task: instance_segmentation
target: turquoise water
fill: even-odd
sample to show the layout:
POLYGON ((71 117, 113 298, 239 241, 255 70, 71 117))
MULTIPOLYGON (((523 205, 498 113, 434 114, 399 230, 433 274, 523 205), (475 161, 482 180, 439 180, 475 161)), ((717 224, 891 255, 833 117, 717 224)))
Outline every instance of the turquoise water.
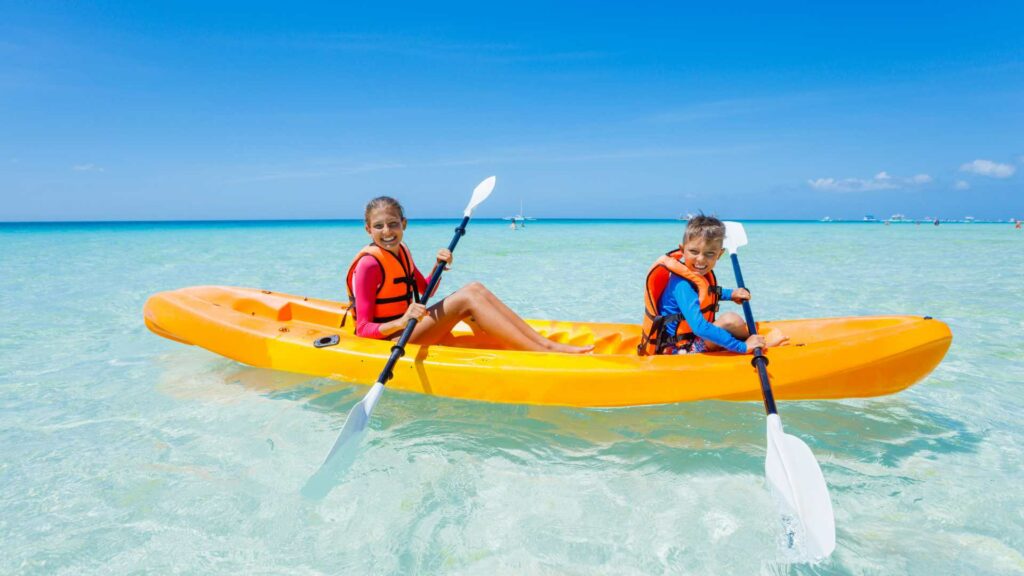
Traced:
MULTIPOLYGON (((152 292, 198 284, 244 285, 338 300, 347 263, 366 236, 358 223, 0 225, 0 454, 0 574, 188 573, 507 574, 813 573, 990 574, 1024 573, 1024 425, 1019 415, 1024 408, 1024 234, 1005 224, 927 226, 748 222, 749 245, 740 252, 756 315, 766 319, 889 313, 930 314, 951 324, 955 340, 947 358, 929 378, 901 394, 876 399, 779 404, 786 430, 808 442, 824 469, 836 511, 838 548, 831 558, 815 565, 788 563, 774 504, 763 484, 764 418, 761 404, 715 402, 609 410, 590 410, 493 405, 387 391, 378 407, 362 453, 342 484, 320 502, 305 501, 298 491, 323 460, 350 409, 367 388, 252 368, 150 334, 143 326, 140 307, 152 292)), ((526 317, 638 322, 643 275, 650 261, 678 241, 680 222, 539 221, 513 232, 505 223, 477 221, 461 242, 441 290, 479 279, 526 317)), ((407 240, 422 262, 449 241, 455 222, 412 222, 407 240)), ((733 285, 731 269, 720 264, 720 278, 733 285)))

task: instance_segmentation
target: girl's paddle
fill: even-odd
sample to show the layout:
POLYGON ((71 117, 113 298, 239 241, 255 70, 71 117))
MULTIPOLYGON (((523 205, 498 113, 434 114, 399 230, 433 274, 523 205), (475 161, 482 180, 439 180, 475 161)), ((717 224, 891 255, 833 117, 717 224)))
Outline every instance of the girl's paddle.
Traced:
MULTIPOLYGON (((815 559, 828 556, 835 549, 835 520, 827 487, 819 465, 809 447, 799 438, 784 433, 781 419, 777 412, 766 367, 768 362, 761 349, 756 348, 752 362, 759 374, 767 417, 767 451, 765 469, 767 482, 784 507, 784 514, 790 515, 799 522, 801 530, 798 534, 804 551, 815 559)), ((745 288, 736 251, 739 247, 747 244, 747 236, 741 223, 725 221, 726 235, 724 246, 730 253, 738 287, 745 288)), ((743 309, 750 334, 757 334, 749 301, 743 301, 743 309)))
MULTIPOLYGON (((355 459, 359 444, 367 429, 370 416, 382 393, 386 382, 391 378, 393 369, 398 360, 404 355, 404 349, 417 323, 415 318, 408 322, 396 344, 392 347, 390 356, 376 382, 362 400, 353 406, 333 447, 324 462, 314 475, 308 480, 302 490, 303 495, 309 498, 318 499, 326 496, 355 459)), ((490 195, 495 185, 496 177, 491 176, 480 183, 474 190, 471 198, 464 212, 464 218, 455 230, 455 234, 448 247, 449 251, 453 251, 465 230, 474 209, 490 195)), ((444 269, 444 265, 439 265, 435 269, 419 302, 425 304, 437 285, 444 269)))

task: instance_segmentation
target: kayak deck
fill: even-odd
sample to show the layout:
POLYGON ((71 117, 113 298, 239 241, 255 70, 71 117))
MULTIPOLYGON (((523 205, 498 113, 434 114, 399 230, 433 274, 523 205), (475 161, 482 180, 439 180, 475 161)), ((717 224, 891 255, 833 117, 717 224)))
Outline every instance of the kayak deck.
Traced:
MULTIPOLYGON (((405 355, 397 364, 388 387, 433 395, 493 402, 588 407, 604 407, 671 403, 711 399, 745 401, 761 399, 760 384, 750 356, 723 352, 688 355, 639 357, 636 352, 641 327, 630 324, 527 320, 528 324, 551 340, 578 345, 594 345, 594 353, 581 355, 496 349, 496 342, 474 334, 461 322, 443 343, 430 346, 407 345, 405 355)), ((339 328, 346 306, 337 302, 247 288, 199 286, 154 294, 144 305, 146 327, 160 336, 199 347, 253 366, 320 376, 347 382, 373 384, 385 363, 394 342, 356 337, 352 333, 353 320, 339 328), (336 334, 338 344, 317 348, 313 342, 336 334)), ((777 400, 871 397, 897 392, 921 380, 937 366, 950 346, 952 336, 945 322, 917 316, 875 316, 780 321, 759 323, 759 332, 777 327, 790 337, 791 345, 767 350, 768 368, 777 400)))

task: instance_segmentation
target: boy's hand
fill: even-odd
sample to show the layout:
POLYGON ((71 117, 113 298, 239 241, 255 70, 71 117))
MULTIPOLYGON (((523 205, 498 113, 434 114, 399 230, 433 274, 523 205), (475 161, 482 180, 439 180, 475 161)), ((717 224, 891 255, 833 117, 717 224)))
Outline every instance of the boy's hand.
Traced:
POLYGON ((737 288, 732 291, 731 296, 731 300, 737 304, 741 304, 745 301, 749 301, 751 298, 750 292, 745 288, 737 288))
POLYGON ((443 270, 450 270, 451 265, 453 260, 452 252, 445 248, 438 251, 437 258, 437 262, 443 262, 446 264, 443 270))
POLYGON ((755 348, 766 348, 767 344, 764 336, 757 334, 748 337, 745 342, 748 353, 753 353, 755 348))

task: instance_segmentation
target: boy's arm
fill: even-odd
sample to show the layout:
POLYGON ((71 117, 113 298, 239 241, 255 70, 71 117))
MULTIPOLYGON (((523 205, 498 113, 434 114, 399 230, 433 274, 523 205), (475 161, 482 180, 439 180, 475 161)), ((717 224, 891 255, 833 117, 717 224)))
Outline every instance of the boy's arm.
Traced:
POLYGON ((675 288, 674 294, 680 306, 682 313, 694 334, 701 338, 715 343, 731 351, 744 354, 748 351, 745 342, 738 340, 727 331, 707 321, 700 311, 698 295, 687 282, 679 282, 675 288))

